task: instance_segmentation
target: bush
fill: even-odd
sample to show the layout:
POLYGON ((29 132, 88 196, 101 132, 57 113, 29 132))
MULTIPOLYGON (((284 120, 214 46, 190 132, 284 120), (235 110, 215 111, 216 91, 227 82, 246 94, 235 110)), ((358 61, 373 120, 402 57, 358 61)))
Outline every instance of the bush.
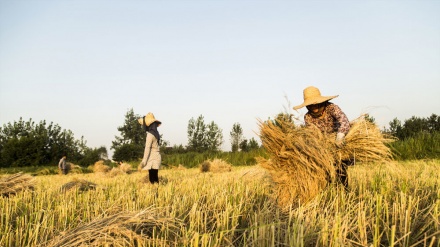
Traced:
POLYGON ((395 158, 399 160, 421 159, 432 158, 440 158, 440 132, 436 132, 432 133, 420 132, 412 137, 406 139, 401 141, 397 141, 389 144, 393 152, 395 158))

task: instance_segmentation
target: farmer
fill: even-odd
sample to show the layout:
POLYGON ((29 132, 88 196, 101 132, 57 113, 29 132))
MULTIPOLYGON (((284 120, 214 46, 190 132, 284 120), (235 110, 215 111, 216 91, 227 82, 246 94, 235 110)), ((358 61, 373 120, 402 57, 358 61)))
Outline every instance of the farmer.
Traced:
POLYGON ((58 166, 59 168, 62 172, 62 174, 66 175, 67 174, 69 169, 68 165, 66 161, 67 156, 65 155, 63 155, 59 162, 58 166))
MULTIPOLYGON (((305 115, 304 119, 306 126, 315 126, 323 132, 326 133, 336 133, 335 145, 340 149, 344 144, 345 135, 347 134, 350 128, 350 124, 348 119, 344 112, 335 104, 328 101, 332 99, 338 97, 338 95, 334 96, 322 96, 319 89, 313 86, 309 86, 303 90, 304 103, 295 107, 292 109, 297 110, 305 106, 308 111, 305 115)), ((352 161, 347 160, 343 160, 340 165, 336 165, 336 172, 339 182, 343 184, 346 190, 348 188, 348 179, 347 166, 352 165, 352 161)))
POLYGON ((149 180, 151 184, 159 183, 158 173, 161 163, 161 156, 159 151, 160 139, 160 135, 157 129, 157 127, 161 125, 161 122, 155 119, 154 115, 152 113, 148 113, 147 115, 142 118, 138 119, 138 121, 143 127, 147 131, 145 149, 143 158, 139 166, 140 166, 142 170, 148 170, 149 176, 149 180))

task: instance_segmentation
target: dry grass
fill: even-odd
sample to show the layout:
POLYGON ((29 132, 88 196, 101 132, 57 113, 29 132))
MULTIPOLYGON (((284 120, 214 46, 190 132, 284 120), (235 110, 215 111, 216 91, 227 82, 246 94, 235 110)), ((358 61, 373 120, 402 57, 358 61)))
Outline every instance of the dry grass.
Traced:
POLYGON ((204 173, 205 172, 211 172, 215 173, 230 172, 232 169, 232 165, 223 160, 219 159, 215 159, 211 160, 207 160, 203 162, 200 166, 200 172, 204 173))
POLYGON ((96 162, 95 163, 93 166, 93 171, 96 173, 106 173, 110 171, 111 169, 112 168, 104 164, 104 161, 101 160, 96 162))
POLYGON ((21 172, 12 175, 0 178, 0 196, 4 196, 8 197, 12 195, 16 195, 19 192, 23 191, 27 189, 34 189, 34 185, 35 183, 33 177, 27 174, 24 174, 21 172))
POLYGON ((261 140, 264 147, 272 157, 268 160, 260 159, 259 164, 270 172, 274 185, 274 195, 279 205, 284 208, 288 207, 292 204, 305 203, 314 197, 332 181, 335 181, 335 168, 344 160, 384 162, 391 159, 391 152, 384 144, 392 139, 383 136, 375 125, 362 119, 352 122, 352 126, 346 137, 346 144, 341 148, 335 147, 335 134, 326 134, 313 127, 304 128, 294 125, 291 121, 279 119, 274 123, 270 121, 264 122, 259 122, 261 140))
MULTIPOLYGON (((79 174, 83 173, 82 170, 81 166, 75 164, 70 162, 67 162, 67 166, 69 173, 79 174)), ((61 174, 61 171, 60 172, 61 174)))
POLYGON ((61 191, 66 191, 74 189, 78 189, 80 191, 86 191, 96 189, 97 185, 97 184, 81 179, 74 178, 73 181, 69 182, 65 184, 61 187, 61 191))
POLYGON ((420 161, 381 163, 361 163, 349 168, 350 180, 350 192, 344 192, 330 185, 305 205, 283 211, 270 198, 273 192, 268 185, 270 180, 266 181, 267 170, 259 166, 233 167, 232 172, 216 174, 200 172, 197 167, 184 170, 162 169, 159 174, 168 181, 154 186, 139 183, 139 179, 146 174, 135 172, 123 178, 110 177, 95 173, 75 175, 79 178, 94 182, 99 185, 97 189, 79 193, 75 190, 70 193, 60 193, 59 188, 73 176, 55 175, 35 177, 35 190, 18 192, 13 198, 0 198, 0 246, 75 246, 91 246, 95 245, 106 246, 250 246, 323 246, 327 247, 346 246, 385 246, 420 247, 439 246, 440 224, 440 178, 438 174, 440 160, 424 160, 420 161), (153 220, 163 220, 171 223, 167 225, 148 221, 147 215, 153 220), (149 213, 142 216, 135 216, 147 209, 149 213), (115 243, 104 243, 106 237, 115 243), (152 227, 143 227, 143 223, 148 224, 152 227))
POLYGON ((69 230, 63 233, 49 242, 40 246, 53 247, 94 246, 151 246, 170 246, 178 241, 180 221, 175 219, 160 216, 157 209, 149 208, 138 212, 123 212, 110 215, 90 222, 69 230), (161 229, 167 229, 167 233, 172 235, 165 240, 153 239, 161 229))
POLYGON ((130 164, 126 163, 121 163, 123 164, 120 164, 118 168, 123 172, 128 174, 132 172, 133 172, 133 170, 130 164))

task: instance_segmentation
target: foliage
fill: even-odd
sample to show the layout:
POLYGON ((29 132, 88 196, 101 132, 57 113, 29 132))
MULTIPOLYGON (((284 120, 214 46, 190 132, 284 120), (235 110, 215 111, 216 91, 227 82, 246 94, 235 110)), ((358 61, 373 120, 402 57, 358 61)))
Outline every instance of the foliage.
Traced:
POLYGON ((191 152, 179 153, 165 154, 167 153, 162 154, 162 162, 165 167, 177 166, 181 165, 188 168, 196 167, 200 165, 204 160, 222 159, 235 166, 252 165, 257 164, 256 157, 268 157, 264 149, 258 148, 259 149, 254 149, 247 152, 219 152, 221 151, 191 152))
POLYGON ((386 132, 390 133, 396 137, 400 140, 404 140, 415 136, 422 132, 428 133, 432 133, 440 131, 440 116, 436 115, 437 114, 433 114, 429 117, 425 118, 416 117, 414 116, 409 119, 405 120, 403 125, 401 121, 395 118, 389 123, 390 127, 386 132))
POLYGON ((238 123, 234 123, 232 129, 230 133, 231 147, 231 151, 233 152, 237 152, 243 140, 243 131, 241 125, 238 123))
POLYGON ((248 141, 247 139, 243 139, 239 145, 240 150, 244 152, 248 152, 252 150, 258 149, 259 147, 258 143, 253 137, 248 141))
POLYGON ((143 153, 144 149, 141 145, 129 143, 121 145, 117 148, 116 148, 113 154, 113 160, 120 161, 131 161, 136 160, 143 156, 143 153))
POLYGON ((371 123, 375 124, 376 122, 375 123, 375 118, 372 116, 368 114, 365 114, 364 117, 365 120, 371 123))
POLYGON ((102 146, 98 148, 87 148, 87 149, 84 154, 82 159, 78 161, 78 165, 83 166, 81 167, 86 167, 100 160, 103 160, 108 158, 107 155, 107 149, 103 146, 102 146))
POLYGON ((206 147, 205 141, 206 135, 205 137, 205 132, 206 126, 204 122, 204 118, 201 114, 197 119, 191 118, 188 123, 187 131, 188 137, 188 149, 196 151, 204 151, 206 147))
POLYGON ((414 135, 403 140, 390 143, 389 145, 393 152, 395 158, 401 160, 412 160, 417 159, 436 158, 440 158, 440 131, 438 131, 433 133, 419 132, 414 135))
POLYGON ((63 155, 67 155, 69 161, 78 162, 85 158, 89 159, 94 154, 99 156, 107 152, 104 147, 95 150, 87 147, 86 142, 82 136, 80 140, 75 139, 71 130, 62 130, 60 126, 51 122, 48 126, 45 120, 37 124, 31 119, 25 122, 21 117, 19 121, 15 121, 4 125, 0 129, 0 167, 12 167, 39 166, 51 164, 55 165, 63 155))
POLYGON ((213 151, 218 151, 223 141, 222 131, 214 121, 208 124, 205 124, 203 115, 200 115, 197 119, 191 118, 188 123, 187 133, 188 135, 188 143, 187 150, 192 151, 198 152, 213 151))
POLYGON ((112 143, 111 149, 115 150, 115 152, 120 148, 126 144, 131 144, 137 146, 144 147, 146 138, 145 132, 142 127, 137 121, 141 116, 134 113, 133 109, 129 109, 125 116, 124 124, 116 129, 121 133, 121 137, 115 135, 115 139, 112 143))

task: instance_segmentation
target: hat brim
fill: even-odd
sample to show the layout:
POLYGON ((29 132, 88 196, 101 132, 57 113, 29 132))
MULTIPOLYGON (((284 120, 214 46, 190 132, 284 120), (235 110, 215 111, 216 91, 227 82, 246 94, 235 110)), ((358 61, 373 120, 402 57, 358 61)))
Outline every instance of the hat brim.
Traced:
POLYGON ((294 110, 297 110, 309 105, 317 104, 325 102, 334 98, 338 97, 340 95, 335 95, 337 96, 320 96, 305 100, 302 104, 297 106, 293 107, 294 110))
MULTIPOLYGON (((158 120, 153 120, 153 121, 146 119, 146 123, 145 121, 146 126, 148 126, 152 124, 154 122, 158 122, 158 124, 161 124, 162 122, 158 120)), ((138 121, 138 122, 141 126, 143 123, 143 118, 139 118, 138 121)))

